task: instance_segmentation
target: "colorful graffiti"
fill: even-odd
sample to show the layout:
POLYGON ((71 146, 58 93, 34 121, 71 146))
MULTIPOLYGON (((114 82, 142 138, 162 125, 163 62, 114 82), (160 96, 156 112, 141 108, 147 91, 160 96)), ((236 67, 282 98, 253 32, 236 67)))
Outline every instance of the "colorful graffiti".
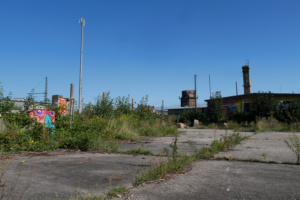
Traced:
POLYGON ((55 113, 54 111, 44 110, 33 110, 29 112, 29 116, 32 118, 36 118, 37 122, 41 124, 45 124, 46 127, 52 128, 54 123, 55 123, 55 113))
POLYGON ((227 104, 225 105, 224 105, 226 109, 226 116, 228 116, 233 113, 238 112, 238 106, 235 104, 227 104))
POLYGON ((59 109, 58 114, 63 115, 61 114, 67 113, 67 106, 68 108, 67 104, 67 100, 64 98, 59 98, 59 102, 58 103, 59 109))

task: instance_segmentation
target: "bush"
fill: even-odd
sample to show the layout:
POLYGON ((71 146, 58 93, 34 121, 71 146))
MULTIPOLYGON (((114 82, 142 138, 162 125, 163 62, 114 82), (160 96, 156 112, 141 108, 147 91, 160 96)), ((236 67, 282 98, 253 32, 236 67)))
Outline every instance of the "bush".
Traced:
POLYGON ((276 119, 272 117, 268 118, 264 118, 258 119, 257 120, 255 124, 253 124, 255 132, 264 132, 269 130, 274 131, 282 131, 283 129, 282 124, 276 119))
MULTIPOLYGON (((9 113, 7 116, 7 131, 0 133, 0 151, 34 151, 49 150, 57 148, 79 149, 83 151, 88 150, 106 151, 113 152, 118 151, 118 140, 138 140, 142 136, 161 136, 177 134, 177 130, 166 116, 164 119, 156 114, 152 113, 150 107, 146 105, 147 97, 142 99, 141 103, 134 112, 130 111, 125 98, 117 98, 114 110, 113 103, 108 94, 104 102, 100 96, 96 100, 95 104, 90 104, 86 106, 82 114, 75 113, 72 122, 69 115, 55 115, 55 124, 54 129, 48 129, 43 125, 38 123, 33 119, 24 114, 13 114, 9 113), (27 126, 24 131, 23 126, 27 126)), ((57 109, 53 110, 57 113, 57 109)))
POLYGON ((2 114, 9 113, 14 107, 14 103, 11 96, 11 92, 8 96, 5 97, 4 95, 4 91, 3 86, 0 86, 0 114, 2 114))
POLYGON ((255 121, 255 117, 254 113, 250 112, 239 113, 237 112, 235 113, 233 113, 229 115, 228 120, 231 120, 237 122, 239 124, 246 123, 244 122, 250 123, 254 121, 255 121))
POLYGON ((20 128, 22 128, 31 124, 35 122, 35 120, 30 117, 29 117, 27 113, 8 113, 4 114, 4 117, 3 117, 6 122, 7 123, 11 126, 16 126, 20 128))
POLYGON ((194 119, 196 119, 203 124, 208 124, 207 118, 206 114, 205 114, 198 112, 197 112, 193 109, 189 110, 187 110, 183 112, 180 116, 180 117, 179 121, 184 123, 190 126, 193 126, 194 124, 194 119))
POLYGON ((208 102, 207 107, 207 118, 210 124, 211 123, 220 123, 224 121, 225 119, 225 109, 223 106, 223 99, 221 95, 221 92, 216 92, 210 99, 208 102))

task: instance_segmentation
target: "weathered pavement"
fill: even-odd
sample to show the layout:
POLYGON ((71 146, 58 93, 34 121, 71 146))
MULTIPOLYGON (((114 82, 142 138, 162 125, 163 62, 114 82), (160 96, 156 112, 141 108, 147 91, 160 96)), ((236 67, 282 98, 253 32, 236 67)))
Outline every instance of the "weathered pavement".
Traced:
MULTIPOLYGON (((132 188, 136 176, 152 164, 165 158, 152 156, 136 156, 117 154, 108 154, 76 152, 65 154, 48 154, 36 156, 16 156, 12 161, 4 176, 8 186, 17 177, 18 167, 22 160, 26 161, 22 165, 21 173, 14 191, 15 196, 20 196, 29 179, 30 183, 23 199, 68 199, 86 194, 99 195, 103 194, 113 187, 124 186, 131 188, 131 192, 122 198, 127 199, 300 199, 300 166, 294 165, 228 161, 221 160, 215 161, 200 161, 193 164, 191 170, 184 174, 176 176, 169 180, 158 183, 148 184, 136 188, 132 188), (29 176, 32 171, 32 177, 29 176)), ((295 163, 296 157, 286 145, 284 141, 290 133, 270 133, 257 134, 226 152, 219 153, 215 157, 225 157, 255 159, 280 162, 286 161, 295 163)), ((190 144, 198 149, 209 145, 214 139, 218 139, 225 134, 224 130, 213 130, 185 129, 179 138, 178 145, 181 152, 193 153, 193 149, 190 144)), ((159 155, 173 141, 173 137, 164 137, 162 138, 150 138, 142 144, 127 144, 120 147, 121 151, 141 147, 159 155)), ((253 135, 248 132, 241 135, 253 135)))
MULTIPOLYGON (((141 200, 160 199, 170 200, 175 199, 262 199, 300 199, 300 165, 279 164, 248 162, 244 162, 217 160, 212 161, 200 161, 193 164, 191 170, 185 174, 181 174, 170 180, 153 184, 148 184, 132 189, 130 193, 126 195, 123 199, 141 200)), ((292 133, 276 132, 267 132, 254 135, 247 140, 232 148, 227 152, 221 152, 215 155, 216 158, 221 157, 241 159, 252 159, 265 161, 282 162, 296 162, 296 156, 286 145, 284 140, 288 140, 288 136, 292 133)), ((300 137, 300 133, 296 134, 300 137)))
POLYGON ((140 187, 134 188, 131 191, 124 199, 139 200, 150 200, 154 199, 175 200, 173 199, 179 200, 218 199, 299 199, 300 197, 300 179, 300 171, 299 166, 293 165, 274 164, 237 162, 233 161, 200 161, 192 165, 192 170, 185 174, 179 175, 172 179, 167 181, 154 184, 148 184, 140 187))
MULTIPOLYGON (((264 132, 254 135, 247 140, 242 142, 243 143, 232 148, 227 152, 221 152, 214 157, 222 157, 224 156, 233 158, 246 159, 256 159, 265 161, 284 162, 296 162, 296 157, 294 153, 289 149, 284 141, 286 140, 289 141, 289 135, 293 133, 281 132, 264 132)), ((300 134, 298 133, 298 137, 300 137, 300 134)))
MULTIPOLYGON (((228 134, 228 135, 234 132, 231 130, 224 131, 226 130, 198 129, 180 129, 178 130, 183 133, 179 136, 177 144, 179 152, 184 153, 195 154, 194 150, 196 149, 198 150, 204 147, 209 147, 213 140, 219 140, 223 135, 228 134)), ((125 144, 120 147, 119 150, 124 151, 129 150, 135 148, 142 148, 150 151, 156 155, 164 155, 164 149, 169 147, 172 142, 174 142, 174 137, 152 137, 146 138, 144 142, 140 143, 130 144, 125 144)), ((241 136, 249 136, 253 134, 252 132, 240 132, 241 136)))

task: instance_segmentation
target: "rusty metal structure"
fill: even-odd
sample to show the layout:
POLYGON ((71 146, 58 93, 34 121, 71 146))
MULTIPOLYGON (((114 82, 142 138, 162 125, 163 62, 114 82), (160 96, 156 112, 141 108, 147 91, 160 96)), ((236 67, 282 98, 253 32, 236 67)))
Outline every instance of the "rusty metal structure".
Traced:
POLYGON ((186 90, 182 91, 182 97, 178 97, 181 99, 181 107, 195 107, 196 98, 196 94, 195 90, 186 90))
POLYGON ((251 89, 250 74, 250 69, 249 65, 245 64, 247 65, 245 65, 242 67, 243 73, 243 80, 244 94, 249 94, 251 93, 251 89))

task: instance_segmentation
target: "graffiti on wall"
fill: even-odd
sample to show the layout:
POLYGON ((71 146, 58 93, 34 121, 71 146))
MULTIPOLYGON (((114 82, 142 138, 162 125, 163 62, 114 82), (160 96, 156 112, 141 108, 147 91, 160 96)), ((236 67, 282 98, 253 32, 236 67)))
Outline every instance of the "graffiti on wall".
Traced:
POLYGON ((226 116, 228 116, 233 113, 238 112, 238 106, 235 104, 227 104, 223 106, 227 107, 226 108, 226 116))
POLYGON ((58 114, 63 115, 61 114, 67 113, 67 106, 68 108, 67 104, 67 100, 64 98, 59 98, 59 102, 58 103, 59 109, 58 114))
POLYGON ((292 106, 292 102, 290 101, 279 101, 278 104, 281 112, 283 112, 287 110, 292 106))
POLYGON ((33 110, 29 112, 29 116, 36 119, 38 123, 43 124, 45 124, 46 127, 52 128, 54 123, 55 123, 55 113, 54 111, 44 110, 33 110))

